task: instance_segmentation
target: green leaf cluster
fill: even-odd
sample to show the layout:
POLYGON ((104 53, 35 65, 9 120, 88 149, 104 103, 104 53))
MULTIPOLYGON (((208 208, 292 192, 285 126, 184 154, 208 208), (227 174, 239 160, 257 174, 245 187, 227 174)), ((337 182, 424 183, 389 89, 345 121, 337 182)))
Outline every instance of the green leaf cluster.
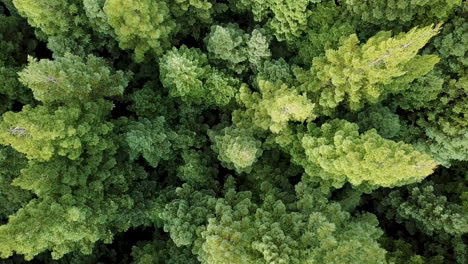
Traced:
POLYGON ((93 264, 97 263, 242 264, 300 264, 309 263, 340 264, 467 263, 468 161, 467 30, 467 4, 460 0, 336 0, 0 0, 0 263, 93 264))

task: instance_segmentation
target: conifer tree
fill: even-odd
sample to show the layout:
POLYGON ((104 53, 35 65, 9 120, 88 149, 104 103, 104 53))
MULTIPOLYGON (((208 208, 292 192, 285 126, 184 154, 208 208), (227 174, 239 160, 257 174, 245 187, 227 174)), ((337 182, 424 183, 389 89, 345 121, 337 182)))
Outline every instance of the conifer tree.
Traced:
POLYGON ((112 107, 111 103, 101 98, 106 95, 112 95, 121 93, 128 80, 119 76, 120 84, 108 81, 105 74, 111 74, 110 69, 105 67, 100 60, 91 57, 89 61, 83 62, 77 57, 70 56, 61 60, 34 62, 22 73, 22 80, 35 91, 36 99, 43 101, 43 105, 33 107, 26 105, 20 113, 7 112, 3 116, 1 124, 1 143, 12 146, 15 150, 25 153, 29 161, 19 176, 11 181, 14 185, 33 192, 38 197, 28 202, 25 206, 9 217, 7 224, 0 226, 0 239, 8 242, 0 244, 0 256, 4 258, 16 253, 25 255, 28 260, 47 250, 51 250, 53 258, 59 258, 72 251, 79 250, 85 254, 90 254, 95 243, 100 240, 110 242, 114 232, 123 231, 134 225, 141 225, 145 220, 140 215, 141 208, 133 203, 144 197, 148 184, 139 185, 135 180, 146 178, 146 173, 140 166, 123 162, 118 164, 114 157, 120 141, 117 136, 111 134, 113 127, 112 123, 105 121, 112 107), (35 76, 44 77, 43 71, 58 71, 59 66, 63 67, 60 73, 64 78, 76 78, 75 82, 53 83, 48 84, 52 96, 46 97, 39 92, 47 86, 42 81, 36 82, 35 76), (74 65, 80 67, 80 63, 84 63, 83 68, 98 69, 94 66, 100 63, 103 79, 93 80, 94 71, 77 72, 72 70, 74 65), (28 232, 35 234, 31 237, 24 236, 28 232), (127 215, 127 219, 118 216, 127 215))
POLYGON ((110 0, 0 0, 0 263, 20 263, 69 264, 115 263, 222 264, 296 264, 467 263, 468 159, 467 86, 467 4, 461 0, 110 0))
POLYGON ((254 138, 252 130, 228 127, 220 131, 210 133, 213 143, 212 147, 214 151, 218 153, 218 158, 223 164, 229 168, 234 169, 238 172, 250 172, 252 166, 262 153, 260 141, 254 138))
POLYGON ((335 182, 341 182, 345 179, 354 185, 366 183, 373 185, 388 187, 399 186, 414 182, 418 182, 433 172, 437 164, 426 155, 418 152, 410 145, 399 142, 399 143, 384 139, 377 134, 375 130, 371 130, 359 135, 357 125, 341 120, 333 120, 326 123, 319 128, 313 128, 303 137, 302 142, 308 161, 314 164, 325 172, 322 176, 319 170, 313 170, 308 174, 316 173, 323 177, 333 177, 335 182))
POLYGON ((248 127, 252 124, 263 130, 270 130, 274 133, 279 133, 288 126, 289 121, 303 122, 313 120, 316 116, 314 113, 314 104, 304 95, 300 95, 294 87, 290 88, 287 85, 280 82, 273 83, 266 81, 260 80, 258 85, 260 92, 252 92, 246 86, 241 87, 240 91, 237 97, 239 102, 246 107, 246 111, 236 110, 233 114, 233 122, 240 127, 248 127))
POLYGON ((212 67, 208 63, 207 56, 198 49, 190 49, 183 45, 180 49, 174 48, 166 53, 161 59, 160 68, 161 81, 164 87, 169 90, 169 94, 174 97, 180 97, 183 101, 188 103, 208 105, 221 106, 228 104, 235 93, 237 82, 238 81, 212 67))
POLYGON ((446 166, 450 166, 453 161, 463 161, 468 159, 466 150, 468 146, 468 139, 466 133, 467 122, 465 117, 468 110, 468 106, 466 100, 468 78, 464 77, 459 80, 450 80, 445 86, 444 93, 429 107, 420 112, 417 123, 424 131, 428 139, 424 140, 419 139, 416 145, 422 150, 433 156, 435 160, 446 166))
POLYGON ((346 8, 357 15, 364 21, 380 25, 384 25, 390 23, 396 23, 406 24, 415 21, 424 23, 428 20, 431 22, 444 20, 452 14, 455 8, 461 5, 463 1, 457 0, 435 0, 431 1, 423 0, 412 1, 398 0, 393 1, 389 0, 370 0, 366 1, 352 0, 344 0, 343 3, 346 8))
POLYGON ((171 16, 168 4, 164 1, 155 1, 151 0, 137 1, 107 0, 103 9, 108 18, 108 22, 114 30, 119 43, 120 47, 124 49, 133 49, 135 52, 135 57, 136 61, 143 61, 145 53, 149 53, 156 56, 161 55, 164 51, 170 48, 170 40, 177 28, 175 21, 171 16))
POLYGON ((375 104, 387 95, 400 92, 408 88, 408 84, 415 79, 428 73, 439 60, 436 56, 432 55, 421 56, 416 54, 439 30, 439 26, 429 26, 422 28, 414 28, 406 33, 401 33, 391 38, 391 32, 387 31, 380 32, 371 38, 365 44, 359 45, 358 35, 350 35, 337 50, 327 50, 324 56, 314 58, 313 65, 309 72, 297 70, 298 80, 303 83, 301 89, 308 92, 308 95, 316 101, 324 114, 330 114, 335 108, 344 103, 346 107, 353 111, 359 110, 367 103, 375 104))

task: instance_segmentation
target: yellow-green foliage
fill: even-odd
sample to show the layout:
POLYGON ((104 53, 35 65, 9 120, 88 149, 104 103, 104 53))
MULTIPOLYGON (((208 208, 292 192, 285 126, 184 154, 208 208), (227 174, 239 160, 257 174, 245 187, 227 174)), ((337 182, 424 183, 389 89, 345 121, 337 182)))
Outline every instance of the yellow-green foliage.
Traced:
POLYGON ((380 32, 368 40, 365 44, 361 45, 357 35, 353 34, 346 39, 337 50, 327 50, 324 56, 314 58, 310 72, 298 71, 298 78, 303 84, 303 89, 309 92, 310 96, 314 98, 326 115, 335 108, 344 103, 351 110, 359 110, 367 103, 373 104, 379 102, 386 95, 399 92, 407 88, 407 84, 430 71, 439 60, 437 56, 431 55, 420 56, 416 53, 439 31, 439 27, 428 26, 423 28, 414 28, 408 32, 399 34, 391 38, 391 32, 387 31, 380 32))
POLYGON ((468 143, 467 48, 466 21, 468 5, 459 0, 27 0, 0 0, 0 263, 92 264, 96 263, 189 264, 402 264, 468 264, 467 231, 468 190, 467 179, 468 143))
POLYGON ((164 87, 169 90, 170 95, 174 97, 179 97, 184 101, 188 103, 200 104, 217 105, 221 106, 229 103, 234 94, 236 89, 237 81, 231 77, 210 66, 207 59, 206 55, 198 49, 190 49, 183 45, 180 49, 174 48, 166 53, 161 59, 160 68, 161 81, 164 87))
POLYGON ((273 83, 261 80, 258 84, 260 92, 252 92, 246 86, 242 87, 237 97, 239 102, 247 109, 244 111, 237 110, 234 114, 239 123, 249 120, 256 126, 265 130, 270 130, 274 133, 278 133, 287 127, 290 121, 302 122, 312 120, 316 117, 314 113, 314 104, 304 95, 300 95, 294 87, 290 88, 281 82, 273 83))
POLYGON ((75 37, 79 37, 84 35, 83 29, 79 27, 85 22, 85 18, 81 12, 81 1, 77 0, 68 1, 66 0, 14 0, 13 2, 19 13, 27 18, 30 25, 41 29, 45 34, 53 36, 63 34, 67 34, 71 31, 74 31, 75 37))
POLYGON ((19 80, 33 91, 35 99, 45 103, 84 101, 89 101, 99 97, 121 95, 128 82, 129 76, 120 71, 114 73, 103 59, 90 55, 86 60, 68 53, 63 56, 53 61, 45 59, 39 61, 33 58, 29 58, 29 64, 23 71, 19 73, 19 80))
POLYGON ((261 146, 261 141, 254 138, 252 130, 228 127, 220 131, 212 132, 210 135, 212 139, 213 143, 212 147, 215 152, 218 153, 218 158, 226 167, 235 169, 238 173, 243 171, 250 172, 252 166, 262 153, 261 146))
POLYGON ((172 19, 168 5, 165 1, 142 0, 106 0, 104 7, 104 11, 108 18, 108 22, 114 30, 118 41, 121 48, 126 49, 131 49, 135 51, 135 60, 142 61, 146 53, 157 56, 161 55, 164 51, 170 47, 170 39, 176 28, 176 22, 172 19))
POLYGON ((53 108, 45 106, 39 106, 32 108, 26 105, 21 112, 16 113, 8 112, 3 115, 3 120, 0 124, 0 140, 3 144, 11 146, 20 152, 25 154, 30 159, 45 160, 50 160, 54 155, 65 156, 71 159, 77 159, 85 152, 92 153, 106 148, 107 144, 104 138, 112 129, 112 124, 103 122, 103 118, 107 115, 112 107, 110 103, 100 102, 90 102, 83 105, 71 103, 64 107, 53 108))
POLYGON ((195 242, 195 251, 203 263, 226 263, 226 258, 231 263, 302 263, 326 261, 326 263, 383 263, 385 251, 378 246, 375 240, 382 233, 376 228, 377 220, 371 215, 365 215, 356 218, 343 211, 337 203, 327 203, 327 199, 321 193, 312 191, 309 186, 300 183, 296 188, 298 198, 297 202, 290 203, 281 200, 281 196, 276 188, 265 182, 261 183, 261 189, 264 198, 255 203, 251 192, 236 192, 230 178, 225 189, 225 198, 217 199, 214 212, 215 216, 211 218, 201 232, 199 240, 195 242), (361 253, 350 255, 345 253, 358 244, 361 253), (346 223, 347 228, 342 230, 342 223, 346 223), (364 226, 366 231, 362 232, 364 226))
POLYGON ((420 181, 432 173, 437 165, 430 157, 415 150, 411 145, 400 142, 395 142, 383 138, 377 134, 375 130, 370 130, 360 135, 358 131, 358 126, 347 121, 335 119, 324 124, 319 128, 312 126, 309 132, 302 138, 302 143, 307 159, 311 163, 309 174, 325 178, 330 177, 337 186, 347 181, 354 185, 367 184, 386 187, 399 186, 420 181), (321 174, 320 170, 326 172, 321 174))

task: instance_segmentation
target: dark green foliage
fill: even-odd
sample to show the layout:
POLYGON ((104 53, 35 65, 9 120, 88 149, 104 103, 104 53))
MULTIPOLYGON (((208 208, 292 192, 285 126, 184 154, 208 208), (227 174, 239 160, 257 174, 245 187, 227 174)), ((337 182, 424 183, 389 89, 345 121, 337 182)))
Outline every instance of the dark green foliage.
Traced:
POLYGON ((459 9, 454 17, 445 24, 444 27, 439 36, 435 37, 431 46, 427 49, 439 55, 442 59, 441 63, 447 73, 461 77, 462 77, 466 74, 466 70, 468 66, 467 52, 468 48, 468 23, 467 19, 468 13, 468 7, 465 2, 464 6, 459 9))
POLYGON ((12 109, 15 103, 26 104, 33 103, 33 99, 32 95, 30 91, 25 88, 17 78, 17 73, 20 68, 9 67, 5 67, 0 60, 0 102, 1 104, 0 109, 0 113, 3 113, 7 111, 12 109))
POLYGON ((308 7, 313 6, 314 3, 322 2, 320 0, 301 0, 297 1, 289 0, 282 0, 278 1, 268 0, 244 0, 234 1, 230 1, 231 5, 235 10, 252 12, 255 21, 266 21, 265 24, 273 33, 278 40, 292 41, 303 33, 307 28, 308 17, 313 15, 313 13, 308 7))
POLYGON ((443 92, 445 82, 444 77, 439 71, 435 70, 426 75, 419 78, 412 82, 407 90, 402 91, 399 95, 397 95, 394 101, 391 102, 406 110, 417 110, 435 102, 440 94, 443 92))
POLYGON ((139 264, 297 264, 314 263, 333 264, 468 263, 468 161, 467 4, 461 0, 155 0, 0 0, 0 263, 95 264, 102 263, 139 264))
POLYGON ((374 105, 357 114, 356 118, 356 122, 359 126, 360 131, 363 132, 367 131, 373 128, 377 130, 378 134, 385 138, 389 139, 396 138, 402 129, 402 125, 399 116, 393 112, 387 107, 379 105, 374 105))
POLYGON ((385 25, 385 23, 399 23, 404 24, 414 22, 423 23, 429 20, 429 22, 444 20, 452 14, 454 9, 462 4, 462 0, 434 0, 430 1, 426 0, 407 1, 403 0, 369 0, 365 1, 353 0, 344 0, 343 3, 346 8, 359 16, 362 20, 380 25, 385 25))
POLYGON ((450 204, 445 196, 434 194, 434 187, 430 185, 419 187, 415 187, 409 190, 407 198, 403 198, 399 191, 391 191, 387 199, 381 206, 390 206, 396 209, 396 214, 397 222, 404 222, 404 219, 410 219, 414 222, 414 226, 409 228, 416 228, 421 229, 426 233, 431 234, 435 232, 441 233, 444 232, 451 235, 460 235, 468 232, 468 216, 463 207, 455 204, 450 204))
POLYGON ((32 38, 32 31, 25 21, 21 20, 19 17, 10 15, 10 16, 5 15, 2 9, 0 7, 0 104, 1 102, 0 113, 7 111, 12 109, 15 103, 24 104, 32 103, 33 99, 29 90, 28 90, 18 81, 17 74, 26 62, 27 55, 33 52, 34 48, 36 47, 37 41, 32 38))
POLYGON ((145 243, 141 243, 136 246, 132 248, 133 263, 136 264, 195 264, 200 263, 192 253, 188 247, 177 247, 172 240, 163 240, 160 233, 156 233, 153 241, 145 243))
POLYGON ((343 9, 336 5, 335 1, 323 1, 317 5, 317 8, 313 15, 308 19, 308 28, 304 37, 299 41, 295 43, 298 50, 298 56, 303 64, 310 66, 312 64, 313 58, 323 54, 327 50, 338 48, 341 39, 347 37, 355 32, 355 23, 349 20, 349 16, 343 9))
POLYGON ((423 149, 432 155, 441 163, 447 166, 454 160, 468 160, 467 152, 468 146, 468 140, 466 132, 467 123, 466 114, 468 111, 467 93, 468 89, 468 78, 465 76, 457 81, 453 80, 449 80, 445 87, 444 91, 433 104, 420 113, 420 117, 417 121, 418 125, 422 127, 427 137, 426 141, 419 140, 418 145, 423 149))
POLYGON ((23 206, 32 198, 31 194, 27 191, 11 185, 14 178, 18 177, 20 174, 20 170, 25 167, 27 163, 24 156, 7 147, 1 147, 0 152, 0 164, 2 169, 0 172, 0 223, 5 224, 7 217, 23 206))
POLYGON ((468 190, 466 174, 462 163, 452 168, 439 170, 432 176, 431 180, 424 183, 419 186, 413 185, 392 190, 381 190, 371 195, 377 213, 382 215, 381 225, 393 228, 396 222, 404 227, 397 233, 390 234, 395 240, 388 237, 384 241, 390 251, 388 257, 400 263, 406 263, 406 259, 411 259, 417 263, 462 263, 466 262, 466 243, 464 236, 468 227, 465 197, 468 190))

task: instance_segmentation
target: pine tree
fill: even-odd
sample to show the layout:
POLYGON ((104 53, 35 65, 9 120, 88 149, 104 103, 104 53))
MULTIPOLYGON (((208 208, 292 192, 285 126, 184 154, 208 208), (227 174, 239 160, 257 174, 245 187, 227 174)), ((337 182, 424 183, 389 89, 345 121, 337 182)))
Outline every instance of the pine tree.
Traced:
POLYGON ((245 106, 246 111, 238 110, 234 111, 233 116, 233 122, 240 127, 248 127, 252 125, 264 130, 270 130, 274 133, 278 133, 287 127, 290 121, 303 122, 313 120, 316 116, 314 113, 314 104, 304 95, 300 95, 294 87, 289 88, 287 85, 280 82, 272 83, 267 81, 259 80, 258 85, 260 92, 251 92, 248 87, 242 86, 237 96, 238 102, 245 106), (252 123, 246 123, 250 121, 252 123))
POLYGON ((121 49, 132 49, 135 53, 135 61, 142 62, 146 53, 156 56, 162 55, 164 51, 170 48, 171 44, 171 38, 177 29, 177 25, 171 15, 168 4, 164 1, 154 1, 150 0, 138 1, 107 0, 104 5, 103 9, 108 18, 108 22, 114 30, 121 49))
POLYGON ((198 49, 190 49, 183 45, 180 49, 174 48, 166 53, 161 59, 160 68, 161 81, 164 87, 169 90, 169 94, 174 97, 180 97, 184 102, 198 104, 220 106, 228 104, 233 96, 237 87, 237 80, 211 67, 208 63, 207 56, 198 49))
POLYGON ((410 145, 385 139, 378 135, 375 129, 370 130, 362 134, 359 133, 357 125, 343 120, 334 119, 318 127, 310 124, 308 131, 302 138, 301 143, 305 153, 304 160, 300 161, 309 177, 319 177, 326 181, 331 181, 334 186, 340 187, 347 181, 354 185, 364 185, 390 187, 399 186, 420 181, 432 173, 437 165, 430 157, 417 151, 410 145))
POLYGON ((309 97, 313 97, 324 114, 331 114, 335 108, 344 103, 346 107, 353 111, 359 110, 367 103, 375 104, 390 94, 398 93, 408 88, 408 84, 415 79, 428 73, 439 60, 435 55, 417 55, 418 51, 439 31, 440 26, 430 26, 422 28, 414 28, 406 33, 401 33, 391 38, 391 32, 387 31, 380 32, 371 38, 365 44, 359 45, 358 35, 350 35, 337 50, 327 50, 324 56, 314 58, 313 65, 310 71, 297 70, 297 77, 303 84, 301 89, 308 92, 309 97))

